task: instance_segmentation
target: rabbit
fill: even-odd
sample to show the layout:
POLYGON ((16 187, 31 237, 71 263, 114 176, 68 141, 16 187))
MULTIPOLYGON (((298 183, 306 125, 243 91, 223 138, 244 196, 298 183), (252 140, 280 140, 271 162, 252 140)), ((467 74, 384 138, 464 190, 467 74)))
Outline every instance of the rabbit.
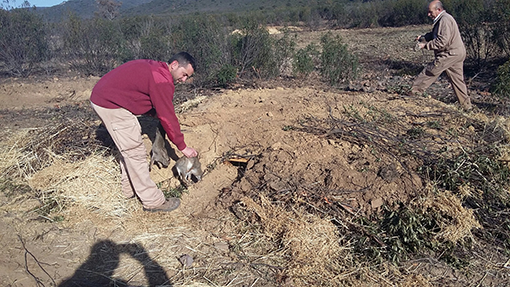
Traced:
POLYGON ((155 137, 150 154, 151 157, 149 167, 150 172, 153 164, 157 164, 158 168, 164 167, 168 167, 170 160, 169 156, 165 147, 165 137, 166 133, 162 126, 160 122, 157 128, 155 137))
POLYGON ((175 168, 180 179, 185 183, 190 183, 193 181, 192 176, 194 176, 198 182, 202 179, 203 171, 202 171, 200 162, 198 157, 189 157, 184 156, 176 161, 175 168))
POLYGON ((420 45, 420 43, 426 43, 426 40, 424 36, 420 36, 418 37, 417 37, 415 41, 416 43, 414 49, 414 51, 418 51, 421 50, 420 45))

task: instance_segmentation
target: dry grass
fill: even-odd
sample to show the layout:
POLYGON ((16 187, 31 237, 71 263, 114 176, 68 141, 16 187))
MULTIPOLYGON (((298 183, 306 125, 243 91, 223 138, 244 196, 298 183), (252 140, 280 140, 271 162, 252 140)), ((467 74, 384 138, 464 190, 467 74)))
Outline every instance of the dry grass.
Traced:
POLYGON ((70 163, 60 159, 55 160, 53 164, 37 172, 29 179, 29 183, 32 188, 41 192, 41 194, 55 194, 65 200, 71 205, 78 204, 85 207, 94 212, 98 212, 108 216, 123 216, 130 215, 133 210, 133 206, 127 205, 127 201, 119 191, 121 187, 118 166, 118 164, 112 156, 105 156, 101 154, 93 154, 83 161, 70 163))
MULTIPOLYGON (((449 191, 443 191, 427 199, 423 204, 425 209, 430 208, 430 210, 435 210, 445 214, 444 218, 451 218, 450 223, 442 223, 441 230, 437 235, 437 237, 442 238, 455 243, 466 238, 473 238, 471 231, 473 229, 482 227, 475 217, 473 210, 464 208, 460 199, 449 191)), ((466 189, 469 187, 464 187, 462 188, 466 189)))
POLYGON ((510 119, 508 119, 501 117, 496 122, 496 126, 501 128, 505 137, 507 144, 502 145, 499 147, 501 156, 500 154, 499 160, 507 164, 507 165, 510 169, 510 143, 510 131, 510 119))
POLYGON ((286 269, 287 275, 295 280, 295 284, 304 285, 318 283, 332 285, 339 284, 338 280, 343 279, 340 274, 351 272, 346 267, 350 261, 348 248, 340 245, 340 236, 337 228, 330 220, 322 219, 317 216, 296 211, 289 212, 271 202, 261 194, 260 204, 247 197, 243 198, 242 201, 248 210, 257 214, 263 227, 265 235, 272 241, 279 242, 284 251, 282 257, 288 257, 286 269))
POLYGON ((121 216, 129 214, 132 210, 125 203, 126 201, 119 192, 120 188, 120 181, 118 164, 113 156, 108 154, 105 148, 94 142, 87 146, 73 145, 76 141, 89 137, 90 132, 84 123, 78 122, 74 123, 60 124, 43 128, 22 130, 12 135, 9 140, 2 142, 0 149, 0 170, 4 180, 11 180, 19 184, 27 184, 36 192, 43 203, 49 200, 56 201, 60 206, 59 210, 65 209, 65 205, 79 204, 93 211, 98 211, 109 216, 121 216))
POLYGON ((22 169, 23 162, 29 161, 30 155, 23 152, 23 151, 30 141, 29 133, 32 129, 24 129, 8 137, 5 141, 1 141, 0 152, 0 173, 6 175, 4 174, 15 172, 19 177, 23 178, 29 175, 33 171, 22 169))

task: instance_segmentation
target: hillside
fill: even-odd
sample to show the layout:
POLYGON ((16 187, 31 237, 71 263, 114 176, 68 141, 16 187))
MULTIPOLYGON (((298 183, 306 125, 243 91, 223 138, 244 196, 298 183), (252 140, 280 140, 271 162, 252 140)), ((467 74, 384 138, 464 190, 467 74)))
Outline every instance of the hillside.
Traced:
MULTIPOLYGON (((37 8, 36 12, 42 15, 47 20, 53 22, 57 22, 66 17, 69 13, 73 13, 82 18, 89 18, 93 17, 95 12, 97 8, 96 0, 69 0, 58 5, 50 7, 37 8)), ((121 7, 121 13, 127 10, 140 5, 150 2, 150 0, 123 0, 121 7)))
MULTIPOLYGON (((291 7, 300 7, 316 5, 324 0, 311 1, 299 0, 286 1, 284 0, 244 0, 237 1, 233 0, 132 0, 123 0, 120 9, 121 15, 125 16, 129 15, 172 14, 200 13, 207 12, 215 13, 220 12, 243 12, 256 10, 269 11, 276 9, 288 9, 291 7)), ((59 21, 66 15, 71 12, 82 18, 89 18, 93 17, 96 10, 96 0, 70 0, 52 7, 37 8, 36 11, 42 15, 49 21, 59 21)))
POLYGON ((211 12, 242 12, 255 10, 268 11, 285 7, 300 7, 314 5, 315 1, 293 0, 295 1, 273 0, 243 0, 239 1, 233 0, 179 0, 175 1, 159 0, 153 0, 153 1, 125 10, 126 14, 170 14, 191 13, 200 12, 198 13, 211 12))

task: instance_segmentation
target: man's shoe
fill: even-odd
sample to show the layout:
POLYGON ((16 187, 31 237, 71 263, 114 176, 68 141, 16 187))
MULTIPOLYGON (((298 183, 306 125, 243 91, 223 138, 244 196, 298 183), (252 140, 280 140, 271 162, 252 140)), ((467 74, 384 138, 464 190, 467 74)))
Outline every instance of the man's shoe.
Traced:
POLYGON ((463 106, 462 104, 462 109, 465 111, 471 111, 473 108, 472 104, 464 104, 463 106))
POLYGON ((171 197, 165 201, 165 203, 160 206, 152 208, 150 208, 144 207, 143 209, 144 211, 153 212, 169 212, 174 210, 178 208, 180 204, 180 199, 173 197, 171 197))
POLYGON ((415 93, 411 88, 410 90, 404 91, 405 92, 401 93, 401 97, 415 97, 419 94, 415 93))

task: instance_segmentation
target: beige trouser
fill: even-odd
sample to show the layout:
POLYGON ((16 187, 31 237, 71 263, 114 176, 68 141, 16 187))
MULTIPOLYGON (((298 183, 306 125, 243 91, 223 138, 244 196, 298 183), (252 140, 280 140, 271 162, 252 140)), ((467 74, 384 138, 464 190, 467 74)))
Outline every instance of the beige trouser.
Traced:
POLYGON ((463 62, 465 58, 465 54, 457 55, 446 55, 442 54, 436 56, 435 60, 426 67, 423 70, 417 77, 414 82, 412 88, 412 92, 417 93, 423 93, 441 74, 444 70, 448 78, 461 105, 466 108, 471 108, 471 104, 470 99, 467 93, 467 88, 464 81, 463 70, 463 62))
POLYGON ((138 196, 144 206, 148 208, 156 207, 165 203, 165 198, 163 192, 159 189, 150 177, 149 168, 146 157, 146 151, 141 134, 141 127, 136 116, 127 110, 122 108, 116 109, 109 109, 101 107, 91 103, 92 107, 101 119, 116 145, 122 155, 120 160, 122 191, 127 198, 134 196, 134 192, 138 196))

